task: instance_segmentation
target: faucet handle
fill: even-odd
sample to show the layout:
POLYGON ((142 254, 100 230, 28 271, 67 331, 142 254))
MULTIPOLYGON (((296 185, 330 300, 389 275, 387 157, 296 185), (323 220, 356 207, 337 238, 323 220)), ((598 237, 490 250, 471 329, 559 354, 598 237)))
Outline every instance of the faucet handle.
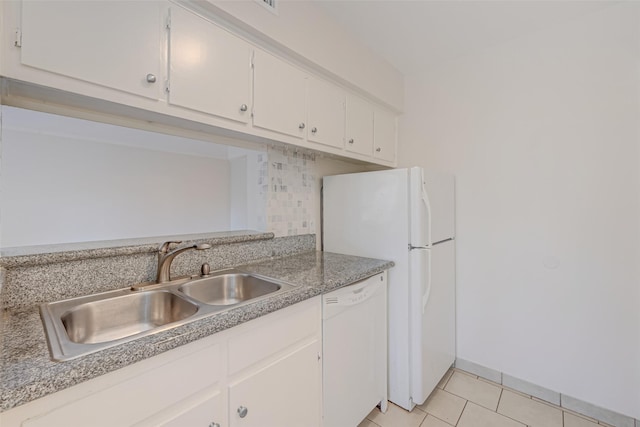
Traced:
POLYGON ((201 267, 201 275, 202 277, 206 277, 210 275, 210 265, 207 263, 203 263, 201 267))
POLYGON ((158 251, 163 254, 167 254, 170 249, 171 245, 177 245, 182 243, 182 241, 166 241, 159 247, 158 251))

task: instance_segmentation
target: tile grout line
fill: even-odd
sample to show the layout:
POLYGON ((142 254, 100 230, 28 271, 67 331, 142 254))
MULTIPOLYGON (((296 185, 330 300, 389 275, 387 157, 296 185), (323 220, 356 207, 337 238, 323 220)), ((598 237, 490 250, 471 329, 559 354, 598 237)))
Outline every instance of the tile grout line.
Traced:
POLYGON ((501 388, 500 394, 496 408, 495 413, 501 416, 509 419, 525 426, 525 427, 529 427, 528 425, 521 421, 511 417, 505 414, 498 412, 498 410, 504 389, 501 384, 500 386, 500 390, 501 388))
POLYGON ((528 427, 528 425, 521 421, 510 416, 500 413, 496 411, 491 411, 490 409, 483 406, 477 403, 473 402, 471 402, 475 405, 479 407, 494 413, 502 417, 510 420, 515 422, 520 425, 527 427, 528 427))
MULTIPOLYGON (((427 412, 426 413, 427 417, 425 417, 425 418, 421 424, 422 425, 428 416, 430 416, 448 425, 452 425, 451 424, 444 420, 431 413, 427 412)), ((455 427, 455 425, 453 426, 455 427)), ((456 423, 457 425, 457 422, 456 423)))
MULTIPOLYGON (((498 412, 496 408, 497 414, 510 419, 527 427, 532 427, 522 421, 505 414, 498 412)), ((522 396, 534 401, 533 396, 520 392, 515 393, 519 395, 525 395, 522 396)), ((564 411, 559 407, 555 406, 554 409, 557 409, 561 411, 562 421, 562 427, 564 427, 564 411)), ((513 391, 508 388, 504 388, 501 384, 501 389, 502 389, 499 401, 498 406, 502 396, 502 391, 506 390, 513 393, 513 391)), ((547 406, 554 406, 551 404, 547 404, 547 406)), ((538 402, 541 403, 543 402, 538 402)))
POLYGON ((443 391, 445 388, 446 387, 453 376, 453 372, 455 371, 451 371, 451 374, 443 385, 442 388, 443 391))
POLYGON ((457 426, 460 421, 461 417, 462 419, 462 414, 463 414, 469 401, 467 400, 465 400, 465 405, 464 403, 463 409, 460 413, 460 414, 457 419, 454 425, 454 427, 457 426))
MULTIPOLYGON (((526 423, 523 422, 508 415, 498 412, 499 407, 500 403, 504 390, 511 391, 507 389, 501 384, 499 384, 500 385, 496 385, 500 388, 500 394, 496 408, 497 409, 493 412, 501 416, 509 419, 524 426, 529 427, 526 423)), ((524 394, 530 399, 532 399, 531 395, 524 394)), ((476 403, 476 405, 480 406, 482 407, 483 406, 476 403)), ((494 384, 498 384, 496 383, 492 381, 490 381, 494 384)))
POLYGON ((498 409, 500 405, 500 403, 504 390, 501 386, 500 391, 500 393, 498 401, 496 407, 495 412, 499 414, 498 409))

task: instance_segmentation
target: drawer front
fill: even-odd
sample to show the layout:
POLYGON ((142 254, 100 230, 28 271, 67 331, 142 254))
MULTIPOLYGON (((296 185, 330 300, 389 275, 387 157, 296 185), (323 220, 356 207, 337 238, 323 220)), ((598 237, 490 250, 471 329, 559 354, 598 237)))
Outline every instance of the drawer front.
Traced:
POLYGON ((181 427, 198 426, 205 427, 218 424, 222 427, 227 425, 226 418, 226 408, 222 390, 215 389, 210 391, 203 391, 197 394, 196 399, 188 399, 188 401, 181 402, 168 409, 165 413, 159 414, 159 416, 135 426, 137 427, 181 427))
POLYGON ((107 388, 66 404, 40 416, 26 420, 22 425, 28 427, 76 426, 108 427, 133 425, 192 395, 195 390, 201 390, 217 382, 223 373, 221 367, 224 362, 221 346, 217 344, 177 359, 107 388), (208 372, 202 373, 200 367, 207 367, 208 372), (188 369, 195 366, 199 369, 188 369))
POLYGON ((320 297, 315 297, 264 317, 258 326, 249 328, 243 333, 236 335, 229 340, 228 345, 229 374, 235 373, 262 360, 267 358, 309 338, 319 338, 321 329, 320 297))

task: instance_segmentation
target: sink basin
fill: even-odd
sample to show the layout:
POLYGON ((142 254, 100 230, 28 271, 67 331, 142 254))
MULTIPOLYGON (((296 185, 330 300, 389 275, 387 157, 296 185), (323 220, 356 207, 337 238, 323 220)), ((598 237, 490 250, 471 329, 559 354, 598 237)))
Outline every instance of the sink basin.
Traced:
POLYGON ((198 301, 211 305, 233 305, 278 291, 283 287, 279 284, 275 283, 247 274, 239 273, 228 273, 210 277, 206 277, 183 285, 179 287, 179 291, 198 301))
POLYGON ((76 343, 100 343, 119 339, 144 332, 164 325, 182 320, 195 314, 199 308, 194 304, 167 291, 151 291, 137 293, 81 304, 64 313, 60 318, 70 340, 76 343))
POLYGON ((275 282, 263 277, 243 273, 237 270, 228 269, 214 272, 204 277, 188 277, 161 284, 144 284, 147 288, 133 287, 42 304, 40 310, 47 341, 53 360, 63 361, 69 360, 189 323, 204 318, 293 289, 294 285, 282 282, 275 282))

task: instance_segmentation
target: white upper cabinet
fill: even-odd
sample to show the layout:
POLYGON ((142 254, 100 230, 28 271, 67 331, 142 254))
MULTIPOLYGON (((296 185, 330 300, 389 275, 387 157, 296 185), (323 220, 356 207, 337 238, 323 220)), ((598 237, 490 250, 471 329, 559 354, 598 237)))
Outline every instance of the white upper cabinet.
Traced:
POLYGON ((266 52, 256 49, 254 56, 254 90, 253 125, 262 128, 303 139, 306 134, 306 74, 288 63, 266 52))
POLYGON ((397 136, 396 125, 396 116, 391 112, 378 109, 374 110, 374 149, 373 156, 377 159, 393 162, 396 160, 396 140, 397 136))
POLYGON ((344 148, 345 122, 345 92, 338 87, 327 82, 318 79, 314 77, 309 77, 308 84, 308 113, 307 140, 313 142, 335 147, 340 148, 344 148))
POLYGON ((252 43, 193 2, 92 0, 88 1, 68 0, 24 1, 0 1, 0 29, 6 42, 0 51, 0 76, 8 78, 7 93, 107 114, 126 114, 130 119, 157 122, 158 114, 174 118, 172 126, 193 130, 225 134, 230 130, 238 138, 248 135, 394 167, 396 160, 396 114, 368 97, 355 95, 342 85, 318 72, 307 61, 302 66, 292 58, 271 53, 272 44, 255 39, 252 43), (135 108, 125 112, 114 105, 135 108))
POLYGON ((194 14, 179 7, 172 7, 170 11, 169 56, 169 103, 175 105, 234 120, 245 123, 249 123, 251 112, 251 57, 253 49, 248 43, 214 24, 194 14))
POLYGON ((123 2, 119 1, 23 1, 22 6, 21 64, 157 100, 161 96, 163 88, 163 12, 166 3, 155 1, 123 2))
POLYGON ((372 156, 373 150, 373 134, 374 130, 373 123, 373 108, 371 104, 365 100, 349 93, 346 98, 346 141, 345 148, 349 151, 368 156, 372 156))

